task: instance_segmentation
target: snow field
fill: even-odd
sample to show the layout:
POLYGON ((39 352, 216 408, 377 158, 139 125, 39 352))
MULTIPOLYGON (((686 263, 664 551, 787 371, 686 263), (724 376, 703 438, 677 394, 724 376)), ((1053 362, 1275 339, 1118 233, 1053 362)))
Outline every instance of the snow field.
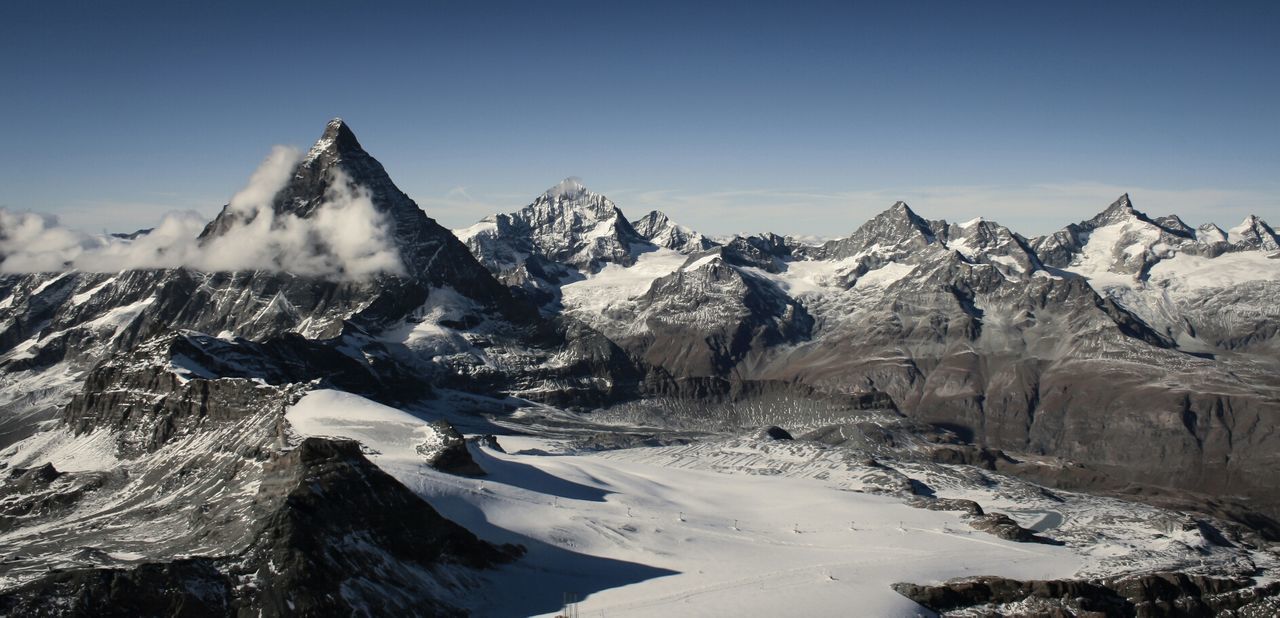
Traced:
POLYGON ((478 616, 555 615, 566 592, 577 595, 582 616, 765 616, 772 615, 845 616, 849 615, 916 616, 922 610, 889 587, 897 581, 929 582, 967 575, 992 574, 1039 578, 1071 576, 1083 562, 1067 548, 1013 543, 969 530, 957 514, 914 509, 893 498, 847 491, 819 479, 724 473, 644 462, 648 448, 609 452, 608 456, 562 452, 554 441, 527 437, 499 437, 507 453, 472 447, 473 455, 489 475, 478 480, 443 474, 426 467, 409 447, 416 417, 345 393, 318 391, 307 395, 286 417, 299 434, 352 437, 381 454, 371 458, 450 518, 490 541, 522 543, 528 550, 526 557, 487 576, 493 586, 472 608, 478 616))

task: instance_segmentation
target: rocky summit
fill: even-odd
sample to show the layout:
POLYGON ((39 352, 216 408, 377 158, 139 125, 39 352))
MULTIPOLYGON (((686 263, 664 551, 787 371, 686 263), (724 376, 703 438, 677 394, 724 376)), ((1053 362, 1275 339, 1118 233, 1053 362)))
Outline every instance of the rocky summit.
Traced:
MULTIPOLYGON (((850 556, 896 538, 910 559, 994 570, 1025 556, 1035 576, 953 572, 937 566, 875 573, 874 589, 928 611, 970 614, 1261 615, 1274 612, 1280 522, 1280 235, 1257 216, 1229 228, 1146 214, 1125 194, 1092 218, 1032 239, 991 220, 933 221, 901 202, 825 242, 808 243, 773 233, 712 239, 655 210, 631 220, 614 201, 572 178, 463 230, 446 230, 401 191, 344 121, 334 119, 306 154, 274 156, 186 248, 205 257, 245 235, 308 255, 306 270, 285 255, 228 270, 175 262, 115 271, 7 272, 0 285, 0 614, 21 615, 529 615, 560 611, 568 598, 598 593, 610 616, 637 609, 634 601, 608 601, 610 590, 647 585, 669 600, 691 593, 661 587, 713 567, 669 560, 703 544, 730 553, 738 537, 775 547, 780 565, 807 551, 824 552, 823 565, 776 566, 771 577, 838 582, 840 570, 896 560, 891 553, 859 562, 850 556), (743 497, 766 495, 791 518, 782 525, 743 497)), ((145 245, 155 230, 103 238, 122 250, 145 245)), ((761 582, 744 572, 701 588, 761 582)))

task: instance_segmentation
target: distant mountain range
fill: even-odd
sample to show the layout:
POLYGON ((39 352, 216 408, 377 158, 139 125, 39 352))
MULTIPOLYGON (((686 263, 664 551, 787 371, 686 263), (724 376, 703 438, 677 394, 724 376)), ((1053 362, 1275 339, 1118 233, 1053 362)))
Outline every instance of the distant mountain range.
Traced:
MULTIPOLYGON (((847 235, 816 245, 773 233, 713 240, 656 211, 631 219, 611 200, 568 178, 510 214, 497 214, 461 230, 445 230, 397 187, 342 120, 331 121, 311 151, 288 167, 282 185, 257 212, 238 208, 233 201, 207 225, 196 242, 205 247, 264 216, 315 223, 339 190, 368 201, 397 263, 364 276, 296 273, 272 265, 222 272, 182 266, 91 272, 85 269, 0 275, 0 446, 11 477, 0 504, 0 607, 24 609, 44 598, 110 594, 140 581, 119 552, 143 553, 165 581, 199 582, 208 598, 186 599, 232 610, 287 614, 299 603, 318 612, 395 612, 428 598, 443 614, 457 603, 442 590, 460 586, 432 568, 482 569, 518 558, 519 550, 480 541, 459 526, 405 531, 405 515, 362 519, 371 505, 397 505, 424 522, 441 516, 397 483, 380 477, 355 445, 291 434, 282 414, 309 390, 334 389, 420 411, 448 404, 453 425, 550 408, 715 434, 766 424, 819 430, 831 414, 875 410, 931 428, 926 448, 945 450, 957 463, 978 464, 1060 488, 1119 494, 1240 522, 1264 535, 1280 535, 1280 238, 1265 221, 1253 216, 1227 230, 1208 224, 1192 229, 1175 215, 1148 217, 1124 195, 1091 219, 1030 239, 991 220, 929 221, 899 201, 847 235), (272 582, 335 582, 350 575, 339 571, 437 573, 439 586, 403 583, 412 594, 377 595, 373 577, 356 576, 348 585, 364 591, 342 600, 326 598, 321 583, 302 585, 293 599, 272 593, 272 582), (317 497, 340 488, 363 493, 335 503, 317 497), (368 543, 342 542, 355 520, 368 543), (77 568, 73 576, 46 574, 49 567, 77 568)), ((443 469, 468 470, 467 447, 447 421, 426 455, 443 469)), ((167 608, 174 593, 158 588, 112 602, 167 608)), ((304 237, 318 253, 343 251, 340 237, 304 237)), ((156 231, 144 230, 111 242, 140 243, 156 231)))

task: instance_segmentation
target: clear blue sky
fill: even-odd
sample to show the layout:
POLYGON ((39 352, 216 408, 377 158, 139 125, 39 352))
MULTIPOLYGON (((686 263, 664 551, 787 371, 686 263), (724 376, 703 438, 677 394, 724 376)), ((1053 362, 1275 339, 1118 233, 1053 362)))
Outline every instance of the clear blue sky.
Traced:
POLYGON ((577 175, 636 217, 657 206, 688 225, 713 233, 752 231, 832 235, 845 233, 900 197, 928 217, 993 217, 1031 235, 1092 215, 1125 189, 1151 215, 1176 211, 1194 224, 1211 219, 1229 227, 1249 212, 1280 222, 1280 3, 944 2, 849 3, 458 2, 372 9, 372 3, 116 3, 7 2, 0 11, 0 109, 7 125, 0 146, 0 207, 58 213, 66 223, 91 230, 136 228, 175 208, 211 214, 237 190, 274 143, 310 145, 330 117, 343 116, 404 190, 446 226, 463 226, 494 210, 513 210, 565 176, 577 175))

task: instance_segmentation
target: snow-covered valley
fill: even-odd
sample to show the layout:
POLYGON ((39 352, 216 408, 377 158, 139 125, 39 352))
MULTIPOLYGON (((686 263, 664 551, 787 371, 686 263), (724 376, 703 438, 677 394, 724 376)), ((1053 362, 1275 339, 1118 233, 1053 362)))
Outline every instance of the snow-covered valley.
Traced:
POLYGON ((582 616, 727 616, 800 614, 810 616, 920 616, 928 612, 890 587, 897 582, 929 583, 981 575, 1044 579, 1113 575, 1157 569, 1186 569, 1219 574, 1269 566, 1270 557, 1214 544, 1179 514, 1118 500, 1047 490, 1009 477, 977 474, 966 466, 939 466, 886 459, 874 461, 865 452, 802 440, 776 440, 761 436, 720 437, 679 445, 597 451, 581 449, 571 438, 505 435, 469 443, 469 451, 486 475, 469 479, 432 469, 412 447, 430 433, 426 420, 343 392, 313 391, 285 415, 298 434, 360 440, 372 460, 450 518, 490 541, 523 544, 529 551, 521 561, 484 576, 496 593, 468 602, 477 616, 555 615, 573 597, 582 616), (988 509, 1008 513, 1016 522, 1063 544, 1015 542, 973 529, 966 513, 911 507, 911 494, 889 490, 902 477, 919 493, 973 501, 988 509))

